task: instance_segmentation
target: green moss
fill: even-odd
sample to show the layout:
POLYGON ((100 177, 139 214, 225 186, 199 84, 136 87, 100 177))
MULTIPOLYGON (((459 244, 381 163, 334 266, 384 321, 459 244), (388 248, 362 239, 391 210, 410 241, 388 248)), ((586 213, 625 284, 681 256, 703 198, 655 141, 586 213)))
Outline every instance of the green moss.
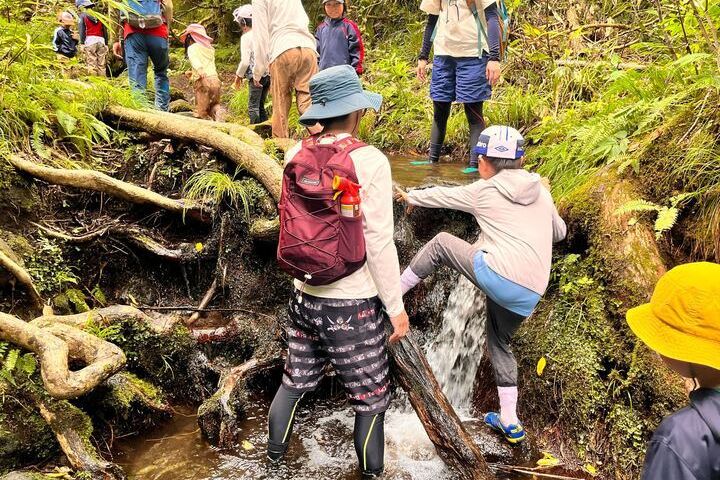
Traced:
POLYGON ((80 290, 75 288, 66 290, 65 295, 73 306, 73 310, 77 313, 82 313, 91 310, 86 301, 86 295, 80 290))

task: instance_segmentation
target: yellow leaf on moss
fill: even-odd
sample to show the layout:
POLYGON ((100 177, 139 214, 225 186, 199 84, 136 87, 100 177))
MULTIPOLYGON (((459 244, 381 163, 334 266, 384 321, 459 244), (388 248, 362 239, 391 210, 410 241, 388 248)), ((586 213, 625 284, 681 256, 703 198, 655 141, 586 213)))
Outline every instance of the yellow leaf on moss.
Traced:
POLYGON ((245 439, 242 443, 242 448, 247 451, 252 450, 255 448, 254 445, 250 442, 246 440, 245 439))
POLYGON ((536 369, 538 377, 539 376, 543 376, 542 375, 547 364, 547 360, 544 356, 539 359, 536 369))
POLYGON ((200 242, 199 242, 195 244, 195 248, 198 253, 202 251, 204 249, 204 245, 200 242))
POLYGON ((547 467, 556 466, 560 464, 560 460, 552 454, 548 452, 542 452, 543 458, 540 459, 535 463, 539 466, 547 467))
POLYGON ((596 476, 598 472, 597 471, 596 467, 590 464, 587 464, 583 466, 583 470, 588 473, 592 475, 592 476, 596 476))

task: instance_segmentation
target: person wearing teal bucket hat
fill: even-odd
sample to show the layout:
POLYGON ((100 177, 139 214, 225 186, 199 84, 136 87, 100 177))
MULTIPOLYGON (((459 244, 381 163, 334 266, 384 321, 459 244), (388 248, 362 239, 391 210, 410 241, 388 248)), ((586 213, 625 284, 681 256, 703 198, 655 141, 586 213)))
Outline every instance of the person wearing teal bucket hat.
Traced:
POLYGON ((380 95, 363 90, 355 70, 349 65, 330 67, 311 78, 309 86, 312 104, 299 120, 306 125, 322 124, 324 133, 309 137, 287 153, 283 180, 278 258, 280 266, 295 278, 288 314, 288 352, 282 383, 272 403, 269 414, 268 458, 279 462, 288 449, 297 407, 303 395, 315 389, 323 377, 325 363, 330 360, 347 393, 348 401, 355 411, 354 445, 364 479, 382 475, 384 467, 384 415, 390 403, 389 370, 384 328, 385 319, 389 316, 394 329, 389 342, 397 341, 408 332, 409 321, 402 301, 398 255, 393 239, 394 232, 391 171, 388 159, 382 152, 355 139, 362 117, 367 109, 379 110, 383 99, 380 95))

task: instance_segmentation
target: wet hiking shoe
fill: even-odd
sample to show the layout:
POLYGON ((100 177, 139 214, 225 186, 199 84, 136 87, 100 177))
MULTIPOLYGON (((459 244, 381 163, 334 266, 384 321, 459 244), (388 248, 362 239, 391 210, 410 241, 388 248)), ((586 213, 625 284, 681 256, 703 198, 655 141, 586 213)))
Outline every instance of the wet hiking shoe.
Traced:
POLYGON ((507 441, 513 444, 519 443, 525 440, 526 436, 524 428, 521 424, 512 424, 506 427, 501 423, 499 414, 495 412, 489 412, 484 417, 484 423, 497 432, 502 434, 507 441))
POLYGON ((462 173, 467 174, 478 173, 478 168, 473 166, 471 166, 464 168, 462 171, 462 173))

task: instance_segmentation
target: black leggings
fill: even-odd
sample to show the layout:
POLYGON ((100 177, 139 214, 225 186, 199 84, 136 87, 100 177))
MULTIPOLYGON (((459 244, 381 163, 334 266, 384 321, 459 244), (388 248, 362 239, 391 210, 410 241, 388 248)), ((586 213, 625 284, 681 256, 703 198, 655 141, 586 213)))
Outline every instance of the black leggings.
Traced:
MULTIPOLYGON (((443 144, 445 139, 447 126, 452 104, 451 102, 441 102, 433 101, 433 120, 430 143, 430 160, 434 162, 439 161, 443 144)), ((477 166, 477 161, 478 155, 473 152, 481 132, 485 127, 483 112, 483 102, 463 103, 465 112, 469 125, 470 134, 469 137, 469 162, 470 166, 477 166)))
MULTIPOLYGON (((363 475, 368 476, 380 475, 384 467, 384 413, 365 415, 355 413, 354 442, 356 452, 363 475)), ((268 426, 269 430, 268 451, 268 457, 273 460, 279 460, 287 451, 299 403, 302 398, 303 394, 290 391, 285 386, 281 385, 270 407, 268 426)))

